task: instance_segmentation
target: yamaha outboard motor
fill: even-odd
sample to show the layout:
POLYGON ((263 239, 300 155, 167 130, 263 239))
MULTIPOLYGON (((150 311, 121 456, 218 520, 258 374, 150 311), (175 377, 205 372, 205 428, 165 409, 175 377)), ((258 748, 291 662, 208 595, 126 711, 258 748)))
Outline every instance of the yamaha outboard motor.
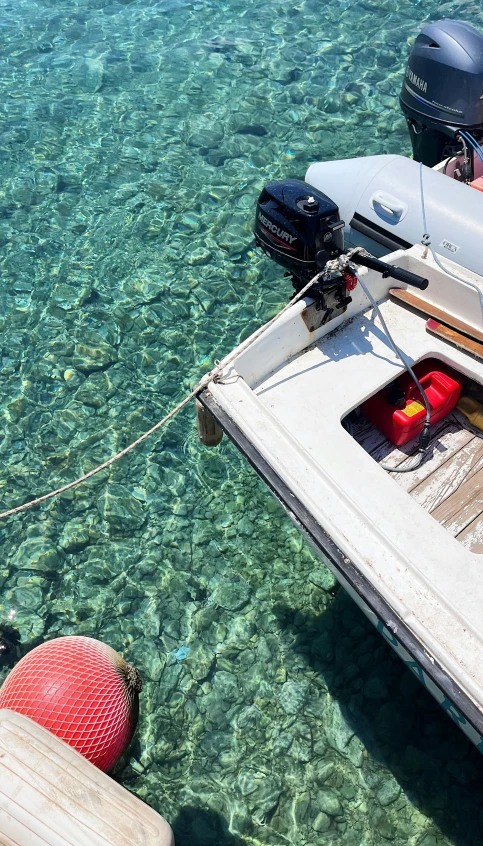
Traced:
POLYGON ((480 143, 483 136, 483 35, 466 23, 450 20, 442 20, 425 26, 417 38, 410 54, 400 97, 400 104, 408 122, 414 158, 431 168, 448 156, 462 150, 463 144, 458 130, 469 131, 480 143))

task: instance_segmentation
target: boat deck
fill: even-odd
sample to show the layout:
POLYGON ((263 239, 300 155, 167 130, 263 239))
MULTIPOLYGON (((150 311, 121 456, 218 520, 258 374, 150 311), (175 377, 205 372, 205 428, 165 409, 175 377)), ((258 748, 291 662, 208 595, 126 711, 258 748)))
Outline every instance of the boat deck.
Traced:
MULTIPOLYGON (((391 473, 391 478, 405 490, 461 543, 473 553, 483 554, 483 432, 472 425, 456 408, 452 413, 434 426, 428 456, 419 468, 409 473, 391 473)), ((396 447, 368 421, 361 417, 353 426, 353 438, 379 463, 383 463, 391 467, 408 467, 414 462, 418 447, 417 438, 400 447, 396 447)))

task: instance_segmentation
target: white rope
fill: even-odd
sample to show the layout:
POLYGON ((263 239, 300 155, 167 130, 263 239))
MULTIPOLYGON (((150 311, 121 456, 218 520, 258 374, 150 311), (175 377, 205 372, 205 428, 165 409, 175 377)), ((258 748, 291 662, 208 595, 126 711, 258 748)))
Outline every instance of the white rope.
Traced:
POLYGON ((205 375, 190 393, 160 421, 125 448, 92 470, 73 481, 24 504, 0 513, 0 520, 21 513, 55 497, 83 483, 116 462, 139 445, 167 423, 171 419, 190 401, 206 387, 210 382, 215 380, 234 359, 274 324, 292 305, 296 303, 319 278, 323 273, 319 273, 303 287, 275 317, 261 327, 257 331, 238 347, 211 371, 205 375))

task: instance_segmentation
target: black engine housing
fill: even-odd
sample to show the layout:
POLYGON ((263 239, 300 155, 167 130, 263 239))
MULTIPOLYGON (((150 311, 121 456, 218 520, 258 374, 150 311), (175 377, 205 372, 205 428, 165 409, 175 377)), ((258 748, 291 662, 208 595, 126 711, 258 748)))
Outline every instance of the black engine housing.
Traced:
POLYGON ((470 131, 480 141, 483 131, 483 35, 467 23, 451 20, 442 20, 425 26, 417 38, 409 56, 400 97, 400 105, 408 121, 414 157, 431 168, 452 152, 448 146, 456 138, 459 129, 470 131))
POLYGON ((308 184, 298 179, 288 179, 268 184, 261 192, 257 206, 254 233, 256 242, 268 256, 282 266, 292 275, 295 287, 297 291, 312 278, 330 259, 339 256, 344 248, 343 234, 344 222, 340 220, 339 210, 336 204, 328 197, 308 184))

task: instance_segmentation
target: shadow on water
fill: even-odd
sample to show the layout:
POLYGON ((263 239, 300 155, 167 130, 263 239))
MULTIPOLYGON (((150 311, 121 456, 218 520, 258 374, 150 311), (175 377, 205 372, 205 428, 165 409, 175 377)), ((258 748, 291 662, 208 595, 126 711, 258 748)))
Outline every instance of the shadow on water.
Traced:
POLYGON ((229 832, 227 822, 218 814, 212 811, 191 807, 182 807, 172 825, 176 846, 244 846, 245 841, 229 832))
POLYGON ((280 626, 294 634, 293 649, 304 656, 311 668, 323 677, 331 694, 338 702, 345 717, 374 760, 390 770, 413 805, 434 821, 455 846, 481 846, 483 839, 482 789, 483 785, 483 757, 456 726, 376 631, 345 591, 340 589, 326 611, 319 616, 302 615, 299 610, 279 606, 276 611, 280 626))

